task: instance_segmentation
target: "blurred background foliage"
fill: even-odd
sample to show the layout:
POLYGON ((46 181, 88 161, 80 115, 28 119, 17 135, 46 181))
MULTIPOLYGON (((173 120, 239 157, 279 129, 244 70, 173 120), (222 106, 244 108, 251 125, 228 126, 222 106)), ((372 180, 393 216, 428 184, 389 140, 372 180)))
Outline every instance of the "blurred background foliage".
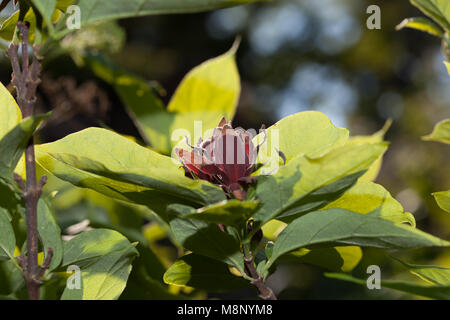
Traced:
MULTIPOLYGON (((118 66, 151 82, 166 104, 183 76, 191 69, 205 60, 220 55, 229 49, 238 34, 243 37, 236 57, 242 80, 242 96, 233 125, 259 129, 262 122, 268 126, 287 115, 304 110, 319 110, 328 115, 337 126, 348 127, 352 135, 370 134, 380 129, 389 117, 394 122, 385 138, 392 143, 385 157, 382 169, 376 181, 386 187, 406 210, 414 214, 419 228, 445 239, 450 238, 450 216, 438 207, 430 193, 450 188, 450 149, 444 144, 422 141, 421 136, 430 133, 435 123, 450 116, 450 78, 445 70, 439 41, 431 36, 415 30, 395 31, 395 26, 407 17, 423 15, 407 0, 276 0, 200 14, 155 16, 103 23, 86 28, 62 40, 59 49, 46 59, 42 83, 39 89, 38 112, 53 110, 52 120, 39 132, 40 142, 52 141, 90 126, 105 126, 140 140, 138 132, 113 88, 96 76, 76 58, 87 52, 108 55, 118 66), (366 9, 371 3, 381 7, 381 30, 367 30, 366 25, 366 9)), ((166 227, 147 209, 112 201, 91 191, 79 189, 62 184, 54 202, 57 219, 63 229, 88 218, 92 227, 113 227, 133 241, 139 241, 142 250, 123 298, 171 298, 180 293, 180 289, 171 287, 166 291, 161 290, 162 274, 182 250, 173 243, 166 227), (147 287, 140 288, 139 276, 147 277, 147 287), (137 289, 145 290, 145 296, 137 293, 137 289)), ((406 296, 392 291, 366 289, 352 284, 324 278, 320 269, 305 265, 287 264, 280 267, 268 281, 280 298, 304 299, 329 298, 401 298, 406 296)), ((382 265, 382 279, 403 277, 401 265, 377 250, 364 250, 363 259, 353 273, 358 277, 367 278, 367 265, 376 264, 382 265)), ((426 250, 407 251, 396 256, 407 262, 434 264, 450 267, 450 250, 426 250)), ((183 293, 193 298, 217 297, 236 298, 255 297, 253 289, 224 294, 194 292, 184 289, 183 293)), ((9 83, 11 72, 9 62, 2 53, 0 57, 0 81, 9 83)), ((48 190, 62 182, 51 179, 48 190)), ((302 132, 292 132, 293 139, 301 139, 302 132)))

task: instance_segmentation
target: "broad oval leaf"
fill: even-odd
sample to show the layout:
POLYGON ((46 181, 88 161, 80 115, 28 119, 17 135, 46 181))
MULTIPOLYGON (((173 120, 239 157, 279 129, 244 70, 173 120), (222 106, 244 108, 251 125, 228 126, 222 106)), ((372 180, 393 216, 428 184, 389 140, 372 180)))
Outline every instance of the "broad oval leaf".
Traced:
POLYGON ((415 227, 415 220, 413 214, 404 212, 403 208, 399 202, 393 198, 387 190, 380 185, 370 182, 363 182, 359 181, 354 186, 349 189, 338 199, 326 205, 323 209, 325 210, 333 208, 337 208, 344 209, 362 214, 366 214, 377 210, 378 215, 383 218, 391 221, 395 223, 408 223, 413 227, 415 227))
POLYGON ((267 129, 265 133, 260 133, 253 139, 253 143, 257 145, 264 142, 260 148, 257 161, 260 163, 268 163, 264 165, 265 169, 263 173, 270 173, 274 164, 278 165, 280 158, 277 151, 281 151, 285 155, 287 162, 296 157, 302 155, 313 157, 322 155, 333 148, 341 146, 347 141, 349 133, 347 129, 335 127, 326 115, 317 111, 306 111, 291 115, 282 119, 272 126, 267 129), (266 134, 266 139, 263 138, 266 134))
POLYGON ((296 219, 283 230, 275 243, 272 256, 267 263, 266 268, 270 267, 277 258, 286 253, 301 248, 315 246, 326 246, 347 245, 373 247, 387 249, 403 249, 436 246, 449 246, 450 242, 440 239, 409 226, 394 223, 378 216, 376 211, 371 214, 364 215, 343 209, 328 209, 330 210, 315 211, 296 219))
POLYGON ((255 1, 255 0, 169 0, 130 0, 126 1, 120 0, 78 0, 76 4, 79 6, 82 13, 81 18, 81 23, 85 24, 105 20, 160 14, 189 13, 218 9, 242 4, 255 1))
POLYGON ((97 229, 90 231, 84 232, 64 244, 64 249, 63 266, 67 267, 73 265, 78 266, 81 270, 81 286, 79 289, 66 287, 61 298, 63 300, 106 300, 117 299, 125 288, 128 277, 131 271, 131 263, 137 254, 135 247, 124 237, 116 231, 103 229, 97 229))
POLYGON ((262 201, 263 207, 254 215, 255 223, 262 224, 274 218, 291 220, 300 215, 317 209, 338 198, 346 190, 352 186, 357 180, 386 150, 388 145, 384 142, 379 143, 355 144, 345 145, 332 150, 321 157, 315 159, 302 156, 293 159, 271 176, 259 176, 256 188, 256 197, 262 201))
POLYGON ((188 179, 184 174, 183 170, 170 157, 164 156, 141 146, 120 135, 108 130, 97 128, 89 128, 71 135, 52 143, 36 146, 37 162, 46 170, 58 177, 78 186, 92 189, 103 194, 123 200, 145 205, 163 216, 167 205, 171 203, 186 203, 197 207, 226 199, 220 188, 205 181, 188 179))

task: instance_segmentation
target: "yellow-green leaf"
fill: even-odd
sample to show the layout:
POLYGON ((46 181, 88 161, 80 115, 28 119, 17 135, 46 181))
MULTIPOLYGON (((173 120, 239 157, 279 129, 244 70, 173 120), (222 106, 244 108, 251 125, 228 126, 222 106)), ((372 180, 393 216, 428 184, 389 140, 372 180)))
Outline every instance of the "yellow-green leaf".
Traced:
POLYGON ((433 195, 435 198, 435 199, 439 206, 440 207, 444 210, 448 212, 450 212, 450 191, 440 191, 442 192, 437 192, 433 193, 433 195))
POLYGON ((426 136, 422 137, 422 140, 444 142, 442 143, 450 144, 450 119, 444 119, 435 125, 434 129, 433 129, 432 133, 426 136))

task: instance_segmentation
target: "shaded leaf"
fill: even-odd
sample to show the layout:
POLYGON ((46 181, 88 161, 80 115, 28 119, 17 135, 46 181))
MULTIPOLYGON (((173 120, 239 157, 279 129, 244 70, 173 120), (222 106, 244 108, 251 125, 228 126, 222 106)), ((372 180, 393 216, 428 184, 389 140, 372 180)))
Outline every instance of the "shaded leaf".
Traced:
POLYGON ((373 213, 364 215, 350 211, 341 209, 328 209, 330 210, 315 211, 296 219, 291 223, 282 231, 274 245, 273 254, 266 267, 270 267, 275 260, 282 255, 291 251, 306 247, 317 246, 323 246, 349 245, 380 248, 385 249, 403 249, 436 246, 449 246, 450 242, 440 239, 421 231, 406 225, 397 224, 382 218, 374 211, 373 213))
MULTIPOLYGON (((450 299, 450 286, 429 286, 423 285, 416 283, 411 282, 388 280, 384 280, 386 281, 381 281, 381 286, 403 292, 415 295, 418 295, 435 299, 442 299, 446 300, 450 299)), ((331 273, 324 273, 329 278, 341 280, 355 283, 361 285, 366 286, 367 284, 366 280, 356 278, 352 276, 347 274, 331 273)))
POLYGON ((128 1, 118 0, 78 0, 77 3, 82 13, 81 18, 81 23, 84 24, 105 20, 160 14, 189 13, 218 9, 255 1, 253 0, 192 0, 188 1, 182 0, 132 0, 128 1))
POLYGON ((280 257, 277 261, 277 263, 283 263, 287 262, 296 263, 304 263, 320 267, 332 271, 339 271, 348 272, 352 271, 361 260, 362 256, 362 251, 360 247, 354 246, 345 246, 343 247, 321 248, 309 249, 303 248, 299 250, 291 252, 280 257))
POLYGON ((261 204, 257 201, 249 201, 227 200, 198 209, 192 213, 185 216, 185 218, 199 220, 212 223, 219 223, 224 225, 233 226, 239 229, 245 228, 246 222, 258 209, 261 204))
POLYGON ((37 210, 38 214, 37 218, 38 220, 38 228, 39 236, 42 242, 45 254, 47 254, 49 248, 52 248, 53 254, 51 262, 48 270, 51 271, 58 267, 62 260, 63 254, 63 245, 61 237, 61 231, 52 214, 47 204, 43 199, 39 199, 37 210))
POLYGON ((227 265, 212 259, 202 256, 194 254, 189 254, 180 258, 168 269, 164 275, 164 279, 165 283, 178 286, 186 286, 211 292, 226 292, 250 287, 250 283, 242 278, 234 275, 230 272, 227 265))
POLYGON ((0 177, 2 177, 6 180, 12 181, 13 172, 26 148, 30 139, 42 120, 46 118, 50 114, 41 115, 27 118, 23 120, 10 131, 6 134, 3 137, 0 141, 0 177))
POLYGON ((169 206, 168 209, 173 215, 170 225, 177 241, 185 248, 192 251, 197 254, 209 257, 226 263, 237 268, 242 274, 244 269, 243 258, 240 249, 240 245, 236 238, 226 232, 222 232, 216 224, 209 224, 205 222, 191 219, 183 218, 192 211, 192 208, 186 206, 174 204, 169 206))
POLYGON ((16 243, 14 232, 10 220, 11 218, 6 210, 0 207, 0 231, 1 229, 0 236, 0 260, 10 259, 13 257, 16 243))

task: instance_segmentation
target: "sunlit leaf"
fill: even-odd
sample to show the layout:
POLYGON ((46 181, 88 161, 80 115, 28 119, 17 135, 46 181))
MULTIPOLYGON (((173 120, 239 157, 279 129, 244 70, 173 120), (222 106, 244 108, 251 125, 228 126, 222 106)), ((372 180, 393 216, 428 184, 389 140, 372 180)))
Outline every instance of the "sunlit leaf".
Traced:
POLYGON ((330 210, 317 211, 307 214, 295 220, 286 227, 278 237, 274 247, 272 257, 267 263, 266 268, 270 267, 277 258, 288 252, 302 248, 320 245, 322 247, 327 246, 348 245, 381 248, 384 249, 403 249, 436 246, 449 246, 450 242, 443 240, 411 227, 401 224, 396 224, 380 217, 376 211, 370 214, 365 215, 342 209, 328 209, 330 210))
POLYGON ((36 146, 37 161, 45 169, 58 177, 75 185, 92 189, 98 192, 118 199, 146 205, 163 216, 167 205, 171 203, 186 203, 197 207, 223 200, 225 197, 221 189, 205 181, 190 179, 184 176, 184 171, 170 157, 164 156, 141 146, 113 132, 104 129, 94 128, 89 128, 52 143, 36 146))
POLYGON ((410 0, 410 2, 421 10, 425 14, 431 18, 443 28, 450 31, 450 8, 449 4, 447 0, 410 0))
POLYGON ((335 200, 354 184, 357 180, 385 151, 387 147, 387 143, 355 144, 346 145, 332 150, 319 158, 312 158, 301 156, 294 158, 272 175, 259 177, 256 189, 256 197, 262 201, 263 206, 254 216, 255 222, 262 224, 274 218, 291 220, 298 216, 322 207, 328 203, 335 200))
POLYGON ((278 166, 282 161, 278 153, 280 150, 284 155, 288 163, 292 159, 300 155, 315 157, 322 155, 333 148, 341 146, 348 140, 348 130, 334 126, 326 115, 320 112, 314 111, 306 111, 291 115, 282 119, 266 130, 267 137, 264 143, 264 133, 260 133, 252 140, 255 145, 263 143, 260 148, 257 161, 265 164, 259 171, 263 173, 270 173, 273 169, 274 165, 278 166))
POLYGON ((444 210, 448 212, 450 212, 450 191, 440 191, 442 192, 437 192, 433 193, 433 195, 435 198, 435 199, 439 206, 440 207, 444 210))
POLYGON ((410 28, 422 31, 438 37, 442 37, 443 35, 442 29, 441 29, 434 23, 428 19, 420 17, 415 17, 417 18, 408 18, 403 20, 400 24, 396 26, 396 30, 400 30, 404 28, 410 28))
POLYGON ((434 129, 433 129, 432 133, 426 136, 422 137, 422 140, 444 142, 442 143, 450 144, 450 119, 444 119, 435 125, 434 129))
POLYGON ((63 266, 67 267, 71 265, 77 265, 81 270, 81 289, 66 287, 61 298, 65 300, 106 300, 117 299, 125 288, 128 277, 131 271, 131 263, 137 254, 135 247, 124 237, 119 233, 115 231, 103 229, 98 229, 90 231, 84 232, 64 244, 64 249, 63 266))
POLYGON ((388 191, 380 185, 370 182, 362 182, 358 181, 353 187, 348 190, 338 199, 326 205, 323 209, 339 208, 363 214, 366 214, 377 210, 380 217, 398 223, 408 223, 415 228, 415 221, 414 216, 410 213, 405 213, 400 203, 392 197, 388 191))

